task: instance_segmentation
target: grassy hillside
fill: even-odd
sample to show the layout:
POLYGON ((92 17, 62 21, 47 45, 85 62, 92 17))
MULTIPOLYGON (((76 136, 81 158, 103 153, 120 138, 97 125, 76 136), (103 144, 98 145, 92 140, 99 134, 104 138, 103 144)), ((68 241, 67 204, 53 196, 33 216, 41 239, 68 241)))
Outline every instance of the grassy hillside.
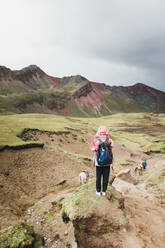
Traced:
MULTIPOLYGON (((92 109, 88 106, 83 103, 79 105, 76 100, 71 98, 72 94, 85 85, 88 81, 79 81, 79 76, 73 78, 65 85, 57 88, 49 89, 41 89, 21 92, 18 88, 17 92, 17 86, 13 89, 12 94, 0 95, 0 113, 4 114, 23 113, 57 113, 62 114, 59 110, 63 109, 67 110, 68 115, 76 117, 95 117, 96 115, 100 116, 109 115, 110 111, 114 114, 115 113, 126 112, 124 113, 137 112, 144 112, 148 111, 145 107, 141 106, 121 92, 117 96, 109 90, 105 90, 101 92, 102 97, 104 98, 105 104, 100 103, 100 108, 98 113, 94 113, 92 109)), ((91 98, 91 102, 93 101, 91 98)))
POLYGON ((27 113, 45 113, 50 114, 48 113, 64 114, 60 111, 66 109, 67 115, 76 116, 80 116, 84 117, 89 115, 84 113, 86 112, 80 110, 75 101, 71 100, 71 95, 77 90, 81 87, 86 84, 87 81, 84 78, 83 82, 80 76, 75 77, 71 78, 67 84, 63 86, 56 88, 45 89, 45 91, 42 86, 41 89, 31 90, 22 89, 22 92, 19 87, 11 85, 11 92, 6 92, 6 94, 0 95, 0 114, 27 113))
POLYGON ((68 93, 64 91, 51 91, 46 91, 32 92, 24 93, 19 95, 17 94, 13 94, 9 96, 0 96, 0 112, 3 113, 32 113, 30 112, 37 113, 43 113, 43 112, 47 113, 51 113, 51 111, 57 111, 57 113, 59 109, 61 109, 65 108, 65 105, 70 98, 69 93, 68 93))
POLYGON ((22 141, 18 136, 25 128, 36 129, 57 132, 62 131, 66 131, 71 128, 72 129, 79 129, 86 133, 91 134, 91 140, 97 130, 98 126, 102 125, 106 125, 110 131, 110 136, 114 139, 115 143, 122 144, 128 148, 137 150, 140 149, 148 153, 153 152, 165 152, 165 114, 155 115, 146 113, 128 114, 115 114, 111 116, 102 117, 98 118, 81 118, 65 117, 53 115, 45 114, 31 114, 9 115, 0 116, 0 147, 9 146, 17 146, 21 144, 26 144, 26 142, 22 141))
POLYGON ((71 77, 67 84, 66 83, 63 87, 62 85, 62 89, 66 91, 71 93, 72 94, 81 87, 85 85, 88 81, 84 78, 79 75, 71 77))
POLYGON ((138 104, 132 99, 130 98, 122 92, 119 92, 116 96, 112 91, 105 89, 103 92, 104 98, 105 96, 105 101, 108 107, 111 109, 112 113, 116 113, 123 112, 127 113, 132 112, 145 112, 147 111, 144 106, 142 106, 138 104))

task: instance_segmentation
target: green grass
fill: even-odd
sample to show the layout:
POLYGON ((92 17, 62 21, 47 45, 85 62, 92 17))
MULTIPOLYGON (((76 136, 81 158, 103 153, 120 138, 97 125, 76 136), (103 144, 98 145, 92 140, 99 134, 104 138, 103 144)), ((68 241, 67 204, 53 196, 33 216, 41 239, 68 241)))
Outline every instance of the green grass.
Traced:
POLYGON ((67 216, 72 220, 76 216, 86 215, 93 211, 93 209, 95 206, 99 206, 99 204, 102 204, 99 197, 96 196, 96 194, 94 194, 95 188, 95 182, 92 178, 88 183, 78 188, 77 189, 72 195, 66 198, 65 199, 63 203, 63 214, 64 212, 66 217, 67 216))
MULTIPOLYGON (((147 116, 150 114, 142 113, 132 113, 127 114, 116 114, 104 117, 94 118, 90 118, 66 117, 49 114, 27 114, 5 115, 0 115, 0 147, 9 146, 16 146, 21 145, 26 143, 16 136, 26 128, 57 132, 62 131, 67 131, 67 128, 80 130, 84 133, 94 135, 100 125, 106 125, 109 130, 110 136, 114 139, 115 143, 121 144, 133 150, 142 149, 146 152, 151 150, 152 151, 160 152, 164 152, 164 148, 165 132, 162 131, 158 134, 153 133, 149 133, 145 128, 140 129, 144 123, 151 123, 147 116), (138 130, 138 133, 132 131, 128 131, 128 128, 133 128, 133 130, 138 130)), ((161 119, 161 125, 165 125, 165 114, 161 114, 159 118, 161 119)))
POLYGON ((152 186, 156 186, 160 188, 163 187, 165 190, 165 186, 163 182, 165 181, 165 165, 163 164, 157 164, 157 166, 153 166, 153 168, 147 168, 147 169, 144 175, 144 178, 147 184, 151 184, 152 186))
POLYGON ((26 143, 16 136, 25 128, 36 128, 41 130, 54 131, 66 131, 64 127, 67 126, 68 122, 64 117, 42 114, 23 114, 19 115, 0 116, 0 147, 7 146, 5 145, 14 146, 25 144, 26 143))
POLYGON ((165 142, 164 144, 160 142, 159 143, 155 143, 150 145, 151 146, 146 147, 146 148, 145 152, 150 154, 151 152, 151 154, 154 153, 163 153, 161 154, 165 153, 165 142))
POLYGON ((74 117, 79 117, 81 114, 82 117, 86 117, 88 115, 86 113, 82 112, 80 108, 78 108, 78 107, 75 103, 75 102, 70 100, 70 102, 69 100, 66 104, 66 108, 68 109, 70 115, 74 117))

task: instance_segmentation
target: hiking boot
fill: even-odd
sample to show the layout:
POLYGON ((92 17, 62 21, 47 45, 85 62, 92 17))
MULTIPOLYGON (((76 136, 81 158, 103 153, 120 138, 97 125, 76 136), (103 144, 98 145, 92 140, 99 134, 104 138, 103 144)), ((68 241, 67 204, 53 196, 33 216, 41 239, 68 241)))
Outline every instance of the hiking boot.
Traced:
POLYGON ((106 192, 102 192, 102 196, 105 196, 106 194, 106 192))
POLYGON ((101 194, 101 192, 97 192, 96 190, 96 194, 100 196, 101 194))

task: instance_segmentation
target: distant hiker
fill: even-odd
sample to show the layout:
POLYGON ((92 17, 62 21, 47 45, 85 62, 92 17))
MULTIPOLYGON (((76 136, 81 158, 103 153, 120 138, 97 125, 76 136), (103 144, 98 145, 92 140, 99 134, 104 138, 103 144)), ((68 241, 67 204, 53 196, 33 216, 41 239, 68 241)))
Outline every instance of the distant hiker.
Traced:
POLYGON ((147 163, 145 159, 142 163, 143 167, 143 169, 146 169, 147 165, 147 163))
POLYGON ((95 152, 94 153, 94 164, 96 167, 96 193, 97 195, 101 195, 101 192, 104 197, 105 197, 108 184, 110 172, 110 165, 112 165, 113 160, 113 156, 112 151, 113 143, 112 139, 109 136, 107 127, 103 126, 100 126, 93 141, 91 145, 91 151, 95 152), (103 184, 101 188, 101 179, 103 176, 103 184))

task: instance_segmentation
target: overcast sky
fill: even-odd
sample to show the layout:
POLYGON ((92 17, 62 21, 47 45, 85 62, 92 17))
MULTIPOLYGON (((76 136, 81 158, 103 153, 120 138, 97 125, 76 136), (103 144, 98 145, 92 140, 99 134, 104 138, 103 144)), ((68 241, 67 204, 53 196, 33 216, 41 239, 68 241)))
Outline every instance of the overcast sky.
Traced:
POLYGON ((165 0, 63 0, 0 0, 0 65, 4 65, 12 69, 20 69, 31 64, 36 64, 48 74, 54 76, 60 77, 80 74, 92 81, 101 82, 111 85, 131 85, 135 83, 140 82, 165 91, 165 4, 165 0))

